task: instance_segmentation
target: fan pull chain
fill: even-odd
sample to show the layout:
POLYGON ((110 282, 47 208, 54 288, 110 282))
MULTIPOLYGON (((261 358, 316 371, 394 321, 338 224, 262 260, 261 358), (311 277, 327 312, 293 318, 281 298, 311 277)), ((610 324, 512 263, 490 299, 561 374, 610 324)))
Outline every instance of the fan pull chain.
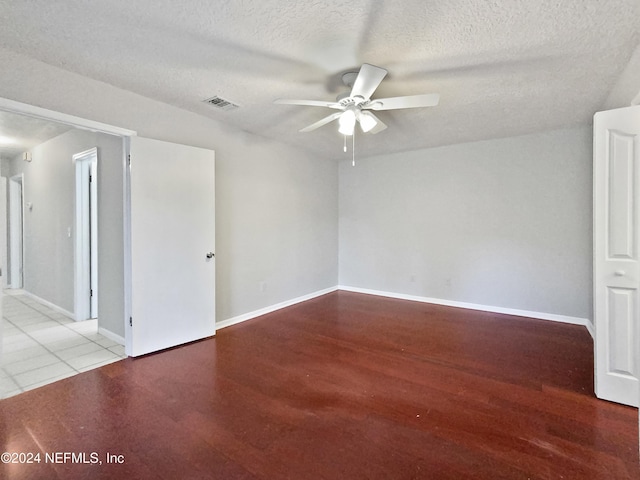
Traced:
POLYGON ((344 145, 343 150, 346 154, 347 150, 347 135, 344 135, 344 145))
POLYGON ((355 129, 352 136, 352 166, 355 167, 355 129))

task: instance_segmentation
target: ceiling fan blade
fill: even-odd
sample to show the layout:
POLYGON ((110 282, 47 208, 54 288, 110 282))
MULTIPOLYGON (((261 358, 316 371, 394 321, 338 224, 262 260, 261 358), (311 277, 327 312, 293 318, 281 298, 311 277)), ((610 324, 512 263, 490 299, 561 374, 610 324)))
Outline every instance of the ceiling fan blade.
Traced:
POLYGON ((299 131, 304 133, 309 132, 329 123, 334 120, 340 117, 343 112, 336 112, 304 128, 299 131))
POLYGON ((370 115, 375 119, 377 123, 376 124, 368 133, 375 134, 380 132, 387 128, 387 125, 382 122, 377 116, 370 112, 366 112, 370 115))
POLYGON ((365 106, 364 108, 378 111, 379 110, 386 110, 434 106, 438 104, 440 96, 439 94, 421 94, 423 95, 404 96, 379 99, 372 100, 370 104, 365 106))
POLYGON ((338 109, 342 109, 342 107, 339 103, 322 101, 310 100, 284 99, 277 99, 272 103, 277 104, 299 105, 308 106, 317 106, 338 109))
POLYGON ((387 74, 388 70, 365 63, 361 67, 357 77, 354 82, 350 96, 352 97, 359 96, 367 100, 368 100, 387 74))

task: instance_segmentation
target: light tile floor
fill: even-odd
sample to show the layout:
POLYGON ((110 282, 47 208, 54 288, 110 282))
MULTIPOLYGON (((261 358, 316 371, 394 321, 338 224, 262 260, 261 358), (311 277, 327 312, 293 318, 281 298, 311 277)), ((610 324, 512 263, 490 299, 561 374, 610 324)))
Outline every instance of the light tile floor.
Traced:
POLYGON ((23 294, 8 294, 3 297, 3 354, 0 366, 0 399, 10 397, 20 393, 125 358, 124 347, 113 341, 97 333, 97 320, 77 322, 23 294))

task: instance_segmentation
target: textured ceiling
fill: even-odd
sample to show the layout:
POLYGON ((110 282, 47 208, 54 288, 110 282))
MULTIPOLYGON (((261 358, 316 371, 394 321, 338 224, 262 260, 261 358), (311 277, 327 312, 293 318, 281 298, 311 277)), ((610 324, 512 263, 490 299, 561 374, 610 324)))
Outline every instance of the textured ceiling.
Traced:
POLYGON ((512 135, 591 122, 592 114, 603 106, 640 41, 640 2, 636 0, 367 0, 334 0, 287 2, 280 0, 209 1, 203 0, 115 0, 104 2, 32 0, 28 1, 0 0, 0 45, 39 60, 224 122, 243 130, 299 146, 331 158, 342 155, 342 141, 335 123, 306 134, 297 131, 332 112, 326 109, 272 104, 276 98, 332 99, 346 88, 339 84, 340 74, 367 62, 390 70, 373 98, 436 92, 442 94, 439 107, 378 113, 389 128, 376 135, 360 135, 355 142, 360 155, 399 151, 512 135), (216 94, 241 106, 235 111, 217 111, 201 101, 216 94))
POLYGON ((0 159, 11 159, 21 153, 29 150, 34 147, 71 129, 71 126, 46 121, 32 117, 5 112, 0 110, 0 136, 8 138, 11 142, 7 143, 0 142, 0 159))

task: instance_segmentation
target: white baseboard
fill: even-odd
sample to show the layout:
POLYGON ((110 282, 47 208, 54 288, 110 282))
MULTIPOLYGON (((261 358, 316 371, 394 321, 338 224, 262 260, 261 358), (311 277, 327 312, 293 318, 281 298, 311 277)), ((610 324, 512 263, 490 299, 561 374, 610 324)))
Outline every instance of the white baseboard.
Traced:
POLYGON ((538 319, 584 326, 594 339, 593 325, 590 320, 584 318, 555 314, 485 305, 403 294, 341 285, 322 290, 244 314, 216 323, 217 330, 231 326, 304 301, 339 290, 419 302, 488 312, 523 317, 538 319))
POLYGON ((98 333, 103 336, 111 340, 116 342, 121 345, 125 346, 125 338, 114 333, 101 327, 98 327, 98 333))
POLYGON ((39 303, 50 308, 55 311, 64 315, 68 317, 72 320, 75 320, 75 316, 73 313, 46 300, 41 298, 34 294, 26 290, 21 290, 22 294, 35 300, 39 303))
MULTIPOLYGON (((74 314, 56 305, 33 294, 25 290, 20 290, 20 293, 35 300, 40 303, 66 316, 75 321, 75 317, 74 314)), ((118 335, 112 332, 101 327, 98 327, 98 333, 103 336, 107 338, 116 342, 121 345, 125 345, 125 341, 124 337, 118 335)))
POLYGON ((216 329, 219 330, 254 318, 263 315, 273 312, 277 310, 321 296, 338 290, 337 285, 323 290, 318 291, 267 307, 230 318, 216 323, 216 329))
POLYGON ((8 288, 4 290, 4 295, 11 296, 15 296, 24 295, 25 293, 24 289, 20 288, 18 288, 8 287, 8 288))
POLYGON ((592 338, 593 339, 595 340, 595 331, 594 326, 591 321, 587 321, 586 325, 585 325, 588 331, 592 338))
POLYGON ((387 297, 453 307, 490 312, 523 317, 539 319, 585 326, 593 336, 593 334, 590 329, 591 323, 588 319, 584 318, 554 314, 531 311, 483 305, 425 297, 374 290, 347 286, 338 286, 339 290, 387 297))

